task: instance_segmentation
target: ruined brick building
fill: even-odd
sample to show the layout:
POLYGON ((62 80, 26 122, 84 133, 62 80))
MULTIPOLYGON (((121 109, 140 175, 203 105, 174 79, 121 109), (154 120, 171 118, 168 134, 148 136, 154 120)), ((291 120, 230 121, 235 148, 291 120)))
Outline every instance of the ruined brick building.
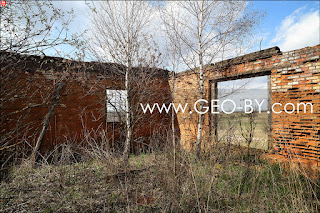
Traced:
MULTIPOLYGON (((42 129, 44 120, 52 104, 55 94, 58 92, 57 101, 54 107, 50 122, 40 147, 43 152, 51 150, 57 145, 63 143, 85 144, 105 141, 113 149, 121 148, 119 143, 125 136, 123 104, 124 104, 124 74, 120 71, 124 68, 116 64, 85 62, 78 62, 56 57, 44 57, 29 55, 22 55, 11 53, 1 53, 1 130, 2 144, 9 146, 16 144, 24 144, 25 148, 33 145, 42 129), (57 91, 59 83, 64 83, 60 91, 57 91)), ((158 69, 135 68, 132 83, 132 101, 135 106, 139 103, 170 102, 169 71, 158 69)), ((135 108, 133 118, 134 132, 133 151, 144 146, 149 146, 150 141, 155 141, 153 137, 159 140, 163 140, 160 136, 166 137, 169 126, 169 115, 157 113, 145 114, 135 108)))
MULTIPOLYGON (((113 144, 121 141, 121 117, 109 118, 116 114, 108 112, 107 95, 123 89, 123 76, 111 71, 120 67, 114 64, 101 64, 90 62, 74 62, 60 58, 16 55, 7 53, 1 53, 1 91, 1 135, 4 142, 10 140, 15 143, 22 143, 22 141, 31 141, 36 137, 44 117, 47 113, 58 81, 62 79, 67 82, 61 91, 60 97, 57 103, 41 148, 46 149, 52 149, 54 145, 61 143, 67 140, 76 143, 85 143, 88 135, 95 138, 103 137, 113 144)), ((223 81, 260 76, 269 76, 270 105, 274 103, 280 103, 284 105, 289 102, 295 104, 302 102, 313 102, 313 112, 269 114, 270 130, 268 147, 276 154, 286 156, 293 155, 319 162, 320 150, 320 45, 287 52, 281 52, 278 47, 271 48, 209 65, 205 66, 205 96, 207 100, 216 99, 217 95, 217 83, 223 81)), ((198 89, 197 70, 190 70, 176 74, 174 96, 172 96, 172 82, 171 73, 165 70, 158 70, 148 78, 148 83, 143 76, 144 71, 138 69, 136 73, 142 73, 136 82, 136 100, 131 100, 135 103, 189 103, 190 107, 199 98, 198 89), (149 91, 146 96, 145 91, 149 91)), ((139 144, 149 145, 151 140, 162 144, 170 134, 171 118, 170 114, 156 112, 147 114, 140 113, 139 121, 136 125, 133 148, 139 144)), ((186 113, 179 112, 175 116, 175 123, 180 144, 187 149, 192 149, 196 138, 197 124, 197 113, 190 114, 188 109, 186 113)), ((204 146, 208 147, 215 141, 217 124, 214 114, 208 113, 204 115, 204 146)))
MULTIPOLYGON (((204 74, 205 82, 205 96, 207 100, 216 99, 217 95, 217 82, 265 75, 269 76, 269 90, 271 99, 269 104, 278 103, 284 105, 288 103, 296 104, 302 102, 311 102, 313 105, 313 114, 310 110, 305 113, 297 113, 296 111, 290 114, 286 113, 277 114, 273 113, 269 113, 269 121, 271 130, 269 136, 269 149, 280 155, 287 156, 292 154, 301 158, 319 161, 320 146, 320 45, 312 47, 307 47, 302 49, 286 52, 282 52, 276 47, 252 53, 206 66, 204 74)), ((197 89, 198 87, 197 74, 192 71, 177 73, 176 85, 176 89, 174 101, 178 103, 187 102, 192 106, 199 96, 197 89)), ((190 114, 188 110, 185 114, 178 114, 178 119, 181 135, 181 143, 186 147, 192 146, 192 142, 196 141, 197 121, 197 114, 190 114)), ((214 141, 216 132, 215 114, 206 113, 204 117, 204 136, 206 141, 214 141)), ((280 107, 275 107, 278 112, 280 107)))

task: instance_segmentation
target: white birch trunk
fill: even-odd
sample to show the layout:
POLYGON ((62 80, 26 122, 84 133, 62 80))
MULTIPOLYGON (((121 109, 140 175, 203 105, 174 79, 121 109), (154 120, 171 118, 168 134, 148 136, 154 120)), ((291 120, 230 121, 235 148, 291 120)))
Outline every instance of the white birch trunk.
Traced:
POLYGON ((129 102, 130 104, 129 97, 129 76, 130 68, 128 67, 126 68, 125 81, 125 89, 127 94, 126 95, 126 135, 124 147, 123 156, 125 162, 127 162, 129 157, 130 145, 132 136, 131 119, 130 107, 129 102))
MULTIPOLYGON (((199 66, 200 64, 199 71, 199 91, 200 95, 199 98, 202 99, 203 99, 203 89, 204 85, 203 78, 203 57, 202 38, 202 34, 203 14, 203 10, 204 2, 202 2, 200 16, 199 25, 198 44, 198 48, 199 54, 198 52, 199 62, 199 66)), ((203 122, 203 118, 202 114, 199 114, 198 125, 196 149, 197 147, 197 155, 200 156, 202 139, 203 122)), ((203 107, 203 102, 200 102, 200 110, 202 113, 203 107)))
POLYGON ((131 115, 130 98, 130 87, 129 83, 130 79, 131 64, 130 51, 130 38, 129 33, 130 29, 128 25, 128 12, 126 7, 126 12, 125 16, 127 23, 127 28, 126 55, 126 66, 125 81, 126 99, 126 137, 125 141, 123 154, 124 162, 128 163, 130 148, 131 141, 132 137, 131 115))

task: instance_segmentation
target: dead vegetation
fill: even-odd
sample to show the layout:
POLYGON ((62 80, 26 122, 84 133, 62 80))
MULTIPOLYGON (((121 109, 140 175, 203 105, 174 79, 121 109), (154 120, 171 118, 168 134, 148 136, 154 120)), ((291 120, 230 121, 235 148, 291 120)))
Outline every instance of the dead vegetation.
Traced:
MULTIPOLYGON (((123 153, 112 151, 106 144, 107 138, 102 131, 103 144, 88 134, 84 135, 85 147, 67 144, 58 146, 50 153, 43 155, 36 148, 34 152, 38 155, 34 166, 30 166, 30 150, 34 148, 29 138, 22 138, 27 147, 25 151, 16 142, 18 130, 24 134, 27 127, 20 126, 2 137, 0 179, 0 212, 167 212, 223 212, 227 211, 242 212, 319 212, 320 181, 309 177, 303 170, 288 171, 277 164, 271 164, 261 159, 261 151, 250 149, 254 131, 252 118, 248 123, 250 127, 242 136, 248 144, 248 149, 232 145, 229 137, 230 143, 214 144, 213 148, 205 152, 201 147, 201 137, 200 133, 197 141, 198 149, 198 156, 174 146, 180 142, 169 138, 166 144, 172 144, 172 146, 157 148, 161 143, 155 140, 150 142, 150 152, 128 157, 134 120, 137 124, 140 119, 132 118, 130 110, 126 110, 126 139, 119 142, 125 146, 123 153)), ((146 91, 146 87, 141 78, 133 78, 133 66, 146 64, 154 68, 159 57, 155 54, 150 54, 149 43, 144 40, 147 36, 135 37, 141 26, 138 21, 138 28, 125 29, 135 35, 124 33, 122 38, 117 38, 121 29, 112 29, 110 25, 101 25, 103 30, 109 27, 108 45, 111 37, 115 44, 109 48, 111 55, 120 57, 112 60, 127 68, 123 76, 128 75, 130 82, 146 91), (144 47, 147 51, 146 56, 135 48, 144 47), (138 63, 132 63, 134 58, 138 63), (122 50, 126 49, 125 55, 122 50)), ((16 45, 11 45, 0 49, 17 53, 43 52, 43 45, 48 48, 58 46, 60 42, 49 43, 44 38, 41 43, 27 45, 18 41, 16 45)), ((4 99, 25 98, 26 93, 19 95, 23 90, 17 87, 18 75, 13 69, 5 77, 7 85, 2 92, 4 99)), ((142 10, 135 10, 139 16, 130 17, 124 7, 114 7, 120 11, 125 11, 126 25, 118 24, 117 28, 121 26, 134 26, 136 17, 149 18, 142 10)), ((43 87, 41 92, 46 94, 39 103, 22 108, 20 112, 39 106, 50 100, 52 93, 49 88, 43 87)), ((34 25, 38 18, 36 13, 26 14, 21 18, 7 19, 11 22, 17 19, 17 24, 31 16, 36 20, 28 22, 26 29, 34 25)), ((42 32, 52 31, 47 26, 45 31, 29 31, 24 28, 19 30, 27 34, 21 38, 32 39, 42 32)), ((209 38, 208 51, 216 39, 224 46, 228 43, 234 48, 232 41, 226 43, 226 37, 209 38)), ((231 21, 236 31, 254 25, 255 19, 247 15, 249 25, 238 25, 231 21)), ((43 25, 54 26, 46 17, 48 13, 40 16, 40 21, 43 25)), ((200 43, 199 52, 191 50, 201 58, 205 50, 200 43)), ((179 45, 174 42, 174 53, 185 52, 179 49, 179 45)), ((26 87, 31 90, 36 82, 30 80, 26 87)), ((116 22, 120 20, 114 13, 109 20, 116 22)), ((142 94, 138 97, 153 97, 154 93, 142 94)), ((53 40, 70 43, 64 37, 53 40)), ((45 129, 48 121, 36 128, 45 129)), ((152 75, 145 73, 144 79, 151 79, 152 75)), ((9 116, 3 113, 2 124, 9 116)), ((172 119, 172 133, 175 127, 173 114, 172 119)), ((14 41, 9 32, 7 41, 14 41)), ((201 41, 201 34, 196 34, 197 40, 201 41)), ((126 91, 134 87, 125 85, 126 91)), ((37 3, 40 11, 43 3, 37 3)), ((37 130, 28 130, 34 132, 33 136, 37 135, 37 130)), ((237 32, 235 38, 242 38, 237 32)), ((7 17, 15 17, 11 12, 7 17)), ((188 66, 198 66, 196 62, 188 66)), ((71 41, 78 45, 80 41, 71 41)), ((206 63, 200 59, 200 65, 206 63)), ((150 85, 155 82, 148 80, 150 85)), ((226 13, 226 19, 231 14, 226 13)), ((182 21, 183 25, 190 23, 182 21)), ((203 85, 203 79, 198 82, 203 85)), ((102 34, 97 33, 99 39, 102 34)), ((107 101, 103 98, 103 105, 107 101)), ((201 115, 198 122, 202 122, 201 115)), ((228 137, 232 130, 228 130, 228 137)), ((13 26, 12 31, 16 30, 13 26)))
POLYGON ((105 150, 90 151, 92 155, 86 154, 76 161, 72 156, 70 149, 64 149, 57 161, 50 164, 41 161, 34 170, 24 163, 12 167, 8 175, 1 183, 0 202, 0 210, 4 212, 19 212, 23 211, 32 212, 123 212, 127 211, 138 212, 211 212, 231 211, 242 212, 272 212, 276 211, 293 212, 315 212, 319 210, 319 182, 315 179, 309 179, 307 175, 297 171, 287 171, 277 164, 270 164, 260 159, 258 151, 252 150, 250 156, 243 155, 244 151, 240 148, 227 146, 223 144, 215 147, 213 151, 203 154, 201 159, 196 158, 193 154, 181 150, 177 151, 175 159, 175 176, 173 170, 173 156, 171 151, 148 153, 130 157, 128 167, 123 163, 120 158, 111 153, 107 155, 105 150), (96 157, 100 151, 104 153, 105 158, 96 157))

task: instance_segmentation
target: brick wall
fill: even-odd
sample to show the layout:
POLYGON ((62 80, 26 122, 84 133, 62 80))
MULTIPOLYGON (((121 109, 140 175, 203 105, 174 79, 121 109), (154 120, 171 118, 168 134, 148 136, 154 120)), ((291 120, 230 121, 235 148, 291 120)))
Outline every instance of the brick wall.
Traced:
MULTIPOLYGON (((113 70, 121 68, 114 64, 104 64, 88 62, 77 62, 55 57, 44 57, 3 53, 0 58, 1 72, 1 146, 7 142, 7 146, 14 144, 22 144, 26 147, 34 144, 41 129, 43 120, 49 109, 58 80, 64 79, 65 84, 60 92, 60 96, 56 105, 43 141, 40 147, 42 151, 52 150, 55 145, 68 142, 86 144, 89 135, 98 141, 103 141, 102 132, 112 147, 118 148, 122 146, 120 140, 124 137, 124 123, 106 122, 106 89, 124 89, 124 76, 113 70)), ((156 70, 151 77, 147 76, 150 81, 138 81, 144 78, 137 68, 135 72, 135 81, 140 83, 134 86, 134 103, 139 102, 145 99, 156 102, 163 102, 170 101, 170 91, 168 81, 168 73, 164 70, 156 70)), ((163 134, 167 130, 169 115, 156 113, 152 115, 136 113, 134 121, 140 122, 134 126, 133 151, 149 144, 151 138, 157 133, 163 134)))
MULTIPOLYGON (((14 64, 10 69, 2 70, 1 77, 1 93, 7 97, 1 97, 1 114, 2 124, 4 121, 2 117, 6 117, 7 126, 2 126, 1 135, 3 135, 11 129, 19 129, 19 134, 9 136, 12 138, 34 140, 49 106, 51 95, 44 105, 42 103, 47 94, 53 94, 55 83, 65 72, 65 68, 73 68, 66 73, 69 73, 68 82, 61 92, 61 96, 56 107, 42 148, 50 149, 56 144, 64 142, 66 138, 75 142, 82 142, 84 133, 94 134, 102 130, 107 130, 107 137, 114 143, 119 141, 122 133, 121 126, 116 124, 105 124, 105 89, 123 89, 123 76, 112 75, 112 63, 102 68, 100 64, 89 63, 73 64, 65 59, 32 57, 23 60, 15 58, 8 61, 14 64), (36 107, 24 108, 30 104, 41 104, 36 107), (57 61, 63 62, 61 66, 52 65, 57 61), (9 92, 15 90, 14 95, 9 92), (17 113, 20 109, 26 109, 17 113), (15 60, 20 62, 15 64, 15 60)), ((204 87, 206 100, 215 98, 217 82, 257 76, 269 75, 272 103, 280 103, 284 105, 289 102, 295 104, 302 102, 313 102, 313 114, 308 109, 307 113, 272 114, 272 122, 271 141, 272 148, 277 154, 285 156, 294 154, 307 159, 319 160, 320 108, 320 45, 287 52, 282 52, 276 47, 249 54, 214 64, 205 66, 205 83, 204 87)), ((199 99, 197 70, 190 70, 176 74, 175 85, 174 103, 188 104, 185 113, 177 113, 175 122, 177 134, 180 138, 181 145, 188 149, 193 149, 195 145, 197 130, 198 115, 193 111, 193 104, 199 99)), ((155 135, 162 135, 165 139, 170 133, 171 114, 147 113, 141 117, 136 126, 134 137, 137 144, 145 144, 155 140, 149 138, 155 135)), ((168 82, 168 73, 162 70, 163 75, 153 76, 154 81, 143 84, 137 81, 136 88, 137 98, 135 102, 150 103, 170 103, 173 79, 168 82), (146 90, 153 91, 152 95, 147 97, 142 96, 146 90)), ((213 144, 214 136, 212 127, 215 122, 214 117, 208 112, 204 116, 203 147, 208 148, 213 144)), ((1 60, 1 67, 7 66, 5 60, 1 60)), ((279 107, 275 107, 276 112, 279 107)))
MULTIPOLYGON (((278 114, 272 113, 272 146, 274 151, 278 154, 286 156, 294 154, 304 158, 319 160, 320 150, 319 144, 320 136, 320 45, 287 52, 282 52, 276 47, 217 63, 213 65, 207 65, 204 72, 205 84, 205 96, 207 100, 213 99, 217 82, 265 75, 270 75, 271 81, 271 91, 272 103, 280 103, 284 105, 289 102, 295 104, 302 102, 312 102, 313 106, 313 114, 308 108, 307 113, 299 113, 295 112, 291 114, 284 113, 278 114)), ((199 90, 197 70, 190 70, 185 72, 177 73, 175 81, 175 94, 174 98, 175 104, 182 103, 188 103, 189 106, 185 113, 178 113, 177 117, 181 134, 181 144, 188 149, 194 148, 196 139, 198 114, 194 113, 190 114, 192 110, 194 102, 199 99, 199 90)), ((211 126, 214 124, 214 117, 208 113, 204 117, 204 141, 203 146, 211 146, 213 139, 211 126)), ((279 107, 274 107, 277 112, 279 107)))

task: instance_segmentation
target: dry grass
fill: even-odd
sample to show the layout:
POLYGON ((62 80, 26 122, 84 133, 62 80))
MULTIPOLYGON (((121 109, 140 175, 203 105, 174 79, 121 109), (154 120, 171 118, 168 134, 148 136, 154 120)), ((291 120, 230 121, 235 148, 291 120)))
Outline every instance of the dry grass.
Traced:
POLYGON ((125 165, 116 157, 109 153, 105 158, 93 158, 98 155, 96 150, 94 155, 76 163, 51 165, 43 164, 35 169, 30 169, 27 165, 23 164, 11 168, 9 175, 1 184, 0 196, 1 202, 0 210, 4 212, 108 212, 123 212, 127 211, 138 212, 211 212, 231 211, 240 212, 272 212, 276 211, 289 212, 314 212, 319 211, 319 197, 320 191, 316 181, 295 171, 289 172, 277 165, 271 165, 259 159, 259 155, 243 156, 241 150, 231 149, 226 146, 221 146, 209 153, 203 153, 203 159, 198 159, 191 153, 187 153, 181 150, 177 152, 177 158, 174 175, 172 153, 168 151, 130 157, 129 165, 125 165))
MULTIPOLYGON (((229 115, 225 114, 219 114, 218 133, 218 137, 220 141, 225 142, 229 141, 235 145, 247 146, 245 140, 241 134, 240 120, 244 128, 249 125, 249 120, 247 116, 251 114, 239 113, 234 113, 229 115)), ((254 120, 255 125, 253 141, 250 145, 251 148, 256 148, 266 150, 268 150, 268 133, 270 129, 268 127, 268 116, 267 112, 262 112, 260 113, 256 113, 254 120)))

